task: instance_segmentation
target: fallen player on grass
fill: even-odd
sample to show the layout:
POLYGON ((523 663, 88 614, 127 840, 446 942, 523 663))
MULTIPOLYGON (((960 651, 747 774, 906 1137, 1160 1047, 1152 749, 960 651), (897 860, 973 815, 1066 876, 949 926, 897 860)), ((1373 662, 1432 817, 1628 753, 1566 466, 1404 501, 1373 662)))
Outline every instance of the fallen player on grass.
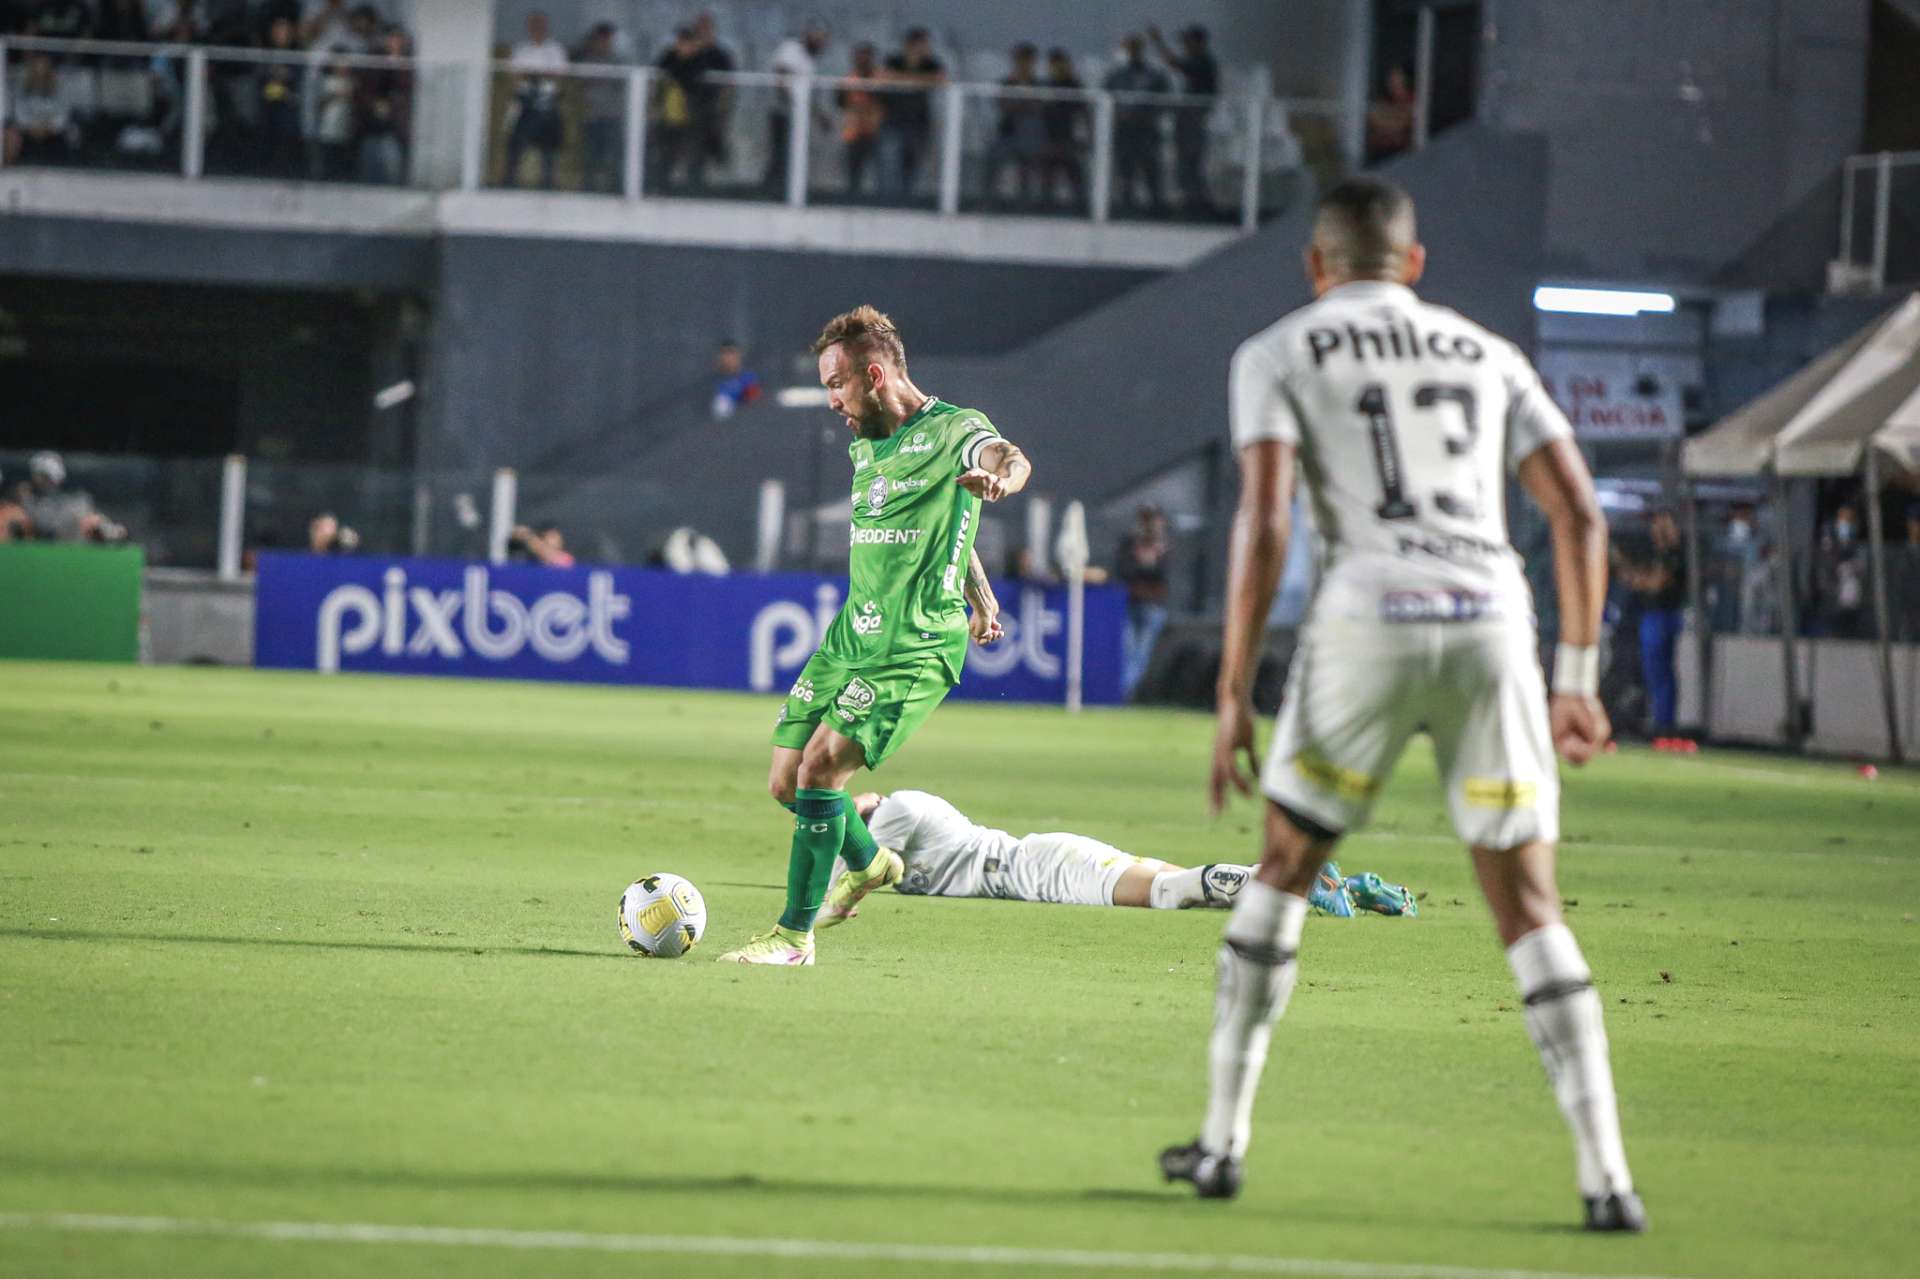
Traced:
MULTIPOLYGON (((1021 838, 972 822, 946 800, 923 791, 903 790, 885 796, 871 792, 854 796, 854 805, 877 843, 897 855, 899 867, 860 883, 843 871, 837 874, 816 926, 828 928, 857 915, 859 902, 874 888, 890 885, 907 895, 993 898, 1044 903, 1140 907, 1158 909, 1229 908, 1253 871, 1246 865, 1219 863, 1190 868, 1128 853, 1090 837, 1067 833, 1032 833, 1021 838)), ((1365 910, 1387 915, 1417 915, 1414 894, 1371 873, 1345 877, 1329 862, 1311 894, 1311 904, 1318 912, 1344 918, 1365 910)))

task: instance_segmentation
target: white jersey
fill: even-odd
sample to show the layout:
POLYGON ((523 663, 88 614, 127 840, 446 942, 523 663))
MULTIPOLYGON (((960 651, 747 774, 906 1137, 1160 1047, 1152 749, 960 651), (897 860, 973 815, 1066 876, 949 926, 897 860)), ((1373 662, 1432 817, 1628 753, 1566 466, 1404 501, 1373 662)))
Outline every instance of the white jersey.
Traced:
POLYGON ((956 896, 985 896, 987 874, 1012 860, 1020 842, 1006 832, 974 824, 946 800, 923 791, 903 790, 890 793, 873 813, 867 825, 875 841, 902 854, 906 872, 898 891, 919 895, 956 896))
POLYGON ((1236 450, 1266 439, 1295 445, 1326 551, 1314 615, 1394 622, 1445 621, 1527 616, 1532 606, 1518 557, 1508 541, 1504 510, 1505 474, 1552 439, 1572 436, 1571 428, 1519 348, 1451 310, 1423 302, 1407 286, 1372 281, 1343 284, 1243 343, 1233 358, 1230 385, 1232 429, 1236 450))
POLYGON ((1161 866, 1157 860, 1141 859, 1092 838, 1070 834, 1029 834, 1018 840, 1006 832, 973 823, 946 800, 922 791, 904 790, 886 796, 867 823, 875 840, 900 854, 906 870, 897 890, 905 894, 956 897, 982 897, 1065 904, 1112 905, 1115 886, 1127 870, 1137 865, 1161 866))

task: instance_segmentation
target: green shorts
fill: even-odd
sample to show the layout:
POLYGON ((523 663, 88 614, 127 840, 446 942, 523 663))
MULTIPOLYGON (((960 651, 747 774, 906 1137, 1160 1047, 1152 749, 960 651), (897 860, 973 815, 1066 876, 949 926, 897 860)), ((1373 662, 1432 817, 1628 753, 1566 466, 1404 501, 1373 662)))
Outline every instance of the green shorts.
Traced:
POLYGON ((942 657, 931 653, 913 656, 893 665, 851 671, 824 653, 816 652, 809 660, 790 691, 771 739, 774 745, 803 750, 821 722, 862 746, 867 768, 876 768, 900 747, 943 700, 953 685, 942 657))

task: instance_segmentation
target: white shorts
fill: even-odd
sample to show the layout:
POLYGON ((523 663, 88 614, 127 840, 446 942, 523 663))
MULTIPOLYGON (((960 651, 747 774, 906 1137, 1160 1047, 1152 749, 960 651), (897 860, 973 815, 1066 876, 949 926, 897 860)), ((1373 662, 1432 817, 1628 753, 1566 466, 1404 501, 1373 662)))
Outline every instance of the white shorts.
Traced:
POLYGON ((1470 845, 1500 849, 1558 837, 1558 777, 1547 717, 1547 698, 1530 624, 1514 621, 1383 623, 1316 618, 1301 634, 1263 774, 1263 790, 1272 800, 1333 834, 1361 828, 1409 738, 1423 729, 1430 735, 1456 833, 1470 845))
POLYGON ((1027 834, 1011 852, 988 856, 983 868, 984 895, 997 898, 1057 904, 1112 905, 1115 886, 1128 869, 1141 865, 1157 868, 1164 863, 1134 856, 1095 839, 1070 833, 1027 834))

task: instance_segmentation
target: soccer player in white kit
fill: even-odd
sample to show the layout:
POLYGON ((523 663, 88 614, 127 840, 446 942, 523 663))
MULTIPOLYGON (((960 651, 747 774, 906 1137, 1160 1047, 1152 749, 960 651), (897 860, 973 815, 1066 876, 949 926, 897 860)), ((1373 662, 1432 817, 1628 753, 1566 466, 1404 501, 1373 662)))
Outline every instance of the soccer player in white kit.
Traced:
POLYGON ((1263 857, 1225 927, 1210 1052, 1210 1099, 1200 1137, 1161 1154, 1162 1175, 1191 1182, 1205 1198, 1237 1193, 1255 1093, 1273 1028, 1293 991, 1309 886, 1343 834, 1361 827, 1408 739, 1422 728, 1430 735, 1456 833, 1466 842, 1525 1005, 1525 1018, 1574 1139, 1587 1229, 1641 1231, 1646 1221, 1624 1155, 1600 1000, 1575 938, 1562 921, 1554 870, 1559 794, 1554 753, 1579 766, 1605 744, 1611 727, 1596 697, 1598 632, 1605 589, 1606 527, 1568 424, 1516 347, 1454 312, 1422 302, 1412 291, 1425 265, 1410 197, 1386 181, 1353 178, 1322 197, 1306 264, 1317 300, 1243 343, 1230 365, 1231 418, 1243 485, 1233 530, 1210 795, 1216 813, 1232 788, 1251 795, 1255 776, 1267 801, 1263 857), (1296 466, 1304 477, 1325 547, 1322 579, 1296 653, 1264 770, 1255 753, 1251 687, 1276 582, 1285 561, 1296 466), (1536 656, 1531 598, 1506 531, 1502 498, 1509 469, 1550 521, 1561 626, 1550 700, 1536 656))
MULTIPOLYGON (((1251 866, 1218 864, 1190 869, 1130 854, 1091 837, 1068 833, 1034 833, 1021 837, 972 822, 946 799, 923 791, 902 790, 883 796, 870 792, 853 798, 875 841, 901 855, 905 870, 896 890, 911 895, 996 898, 1031 902, 1180 909, 1202 906, 1227 907, 1252 874, 1251 866)), ((828 927, 852 917, 860 899, 837 878, 817 926, 828 927)))

